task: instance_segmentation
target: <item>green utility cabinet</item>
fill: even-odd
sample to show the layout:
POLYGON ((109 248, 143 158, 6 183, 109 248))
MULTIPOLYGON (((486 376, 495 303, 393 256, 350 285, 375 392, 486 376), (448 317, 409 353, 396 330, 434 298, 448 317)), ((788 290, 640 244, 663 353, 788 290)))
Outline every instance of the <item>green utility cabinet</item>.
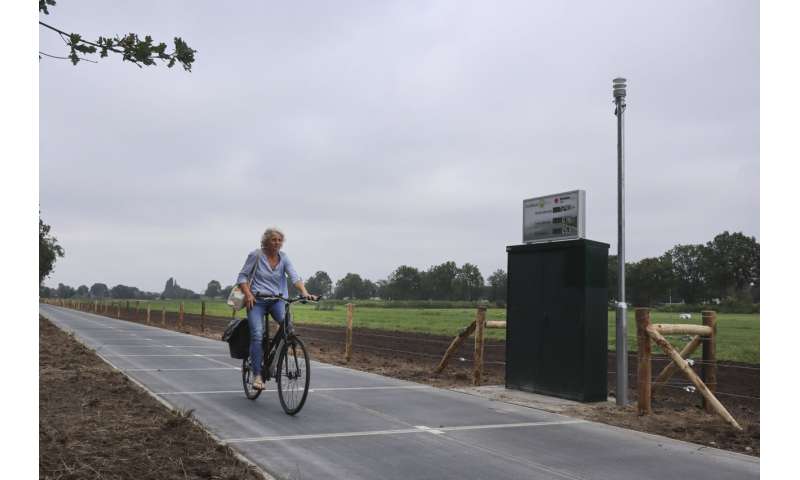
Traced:
POLYGON ((607 400, 608 348, 608 319, 607 298, 608 244, 584 239, 508 246, 508 280, 506 348, 506 388, 537 393, 586 402, 607 400))

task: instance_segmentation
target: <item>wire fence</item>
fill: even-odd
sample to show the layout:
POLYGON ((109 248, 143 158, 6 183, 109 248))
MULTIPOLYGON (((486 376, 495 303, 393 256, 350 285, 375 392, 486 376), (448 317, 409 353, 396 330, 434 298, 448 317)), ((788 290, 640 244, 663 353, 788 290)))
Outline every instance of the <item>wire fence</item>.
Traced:
MULTIPOLYGON (((421 358, 429 361, 442 359, 444 352, 452 342, 452 339, 440 338, 423 338, 424 333, 377 333, 373 331, 356 328, 352 330, 354 339, 352 345, 355 352, 364 351, 421 358), (436 354, 429 352, 432 346, 441 346, 441 353, 436 354), (422 351, 413 347, 427 345, 429 351, 422 351), (404 348, 393 348, 392 343, 402 344, 404 348)), ((162 324, 162 317, 166 326, 176 327, 182 317, 183 325, 213 327, 221 332, 231 319, 186 313, 179 317, 178 312, 166 312, 163 318, 161 309, 153 310, 151 324, 158 326, 162 324)), ((303 339, 345 348, 345 326, 306 325, 296 323, 296 329, 303 339), (338 340, 334 335, 341 335, 338 340)), ((751 372, 757 376, 760 372, 760 365, 744 365, 724 362, 713 362, 691 358, 688 361, 693 368, 715 365, 718 372, 725 370, 751 372)), ((145 313, 143 309, 108 309, 104 311, 108 316, 140 322, 145 322, 145 313)), ((464 342, 459 349, 453 360, 459 363, 474 363, 474 349, 471 343, 464 342)), ((493 352, 492 356, 504 356, 506 346, 504 342, 488 340, 482 347, 493 352)), ((760 402, 760 396, 722 390, 713 392, 717 395, 760 402)), ((678 381, 670 381, 659 386, 693 393, 694 384, 678 381)), ((483 365, 505 367, 507 363, 501 360, 483 358, 483 365)), ((672 360, 668 356, 653 356, 651 360, 659 364, 669 364, 672 360)), ((630 363, 635 367, 638 352, 628 352, 628 357, 636 360, 630 363)), ((628 373, 628 379, 637 379, 636 371, 628 373)), ((616 376, 617 372, 610 369, 607 376, 616 376)), ((271 330, 277 330, 276 325, 271 325, 271 330)), ((690 340, 685 334, 681 339, 690 340)), ((609 352, 610 356, 616 352, 609 352)))

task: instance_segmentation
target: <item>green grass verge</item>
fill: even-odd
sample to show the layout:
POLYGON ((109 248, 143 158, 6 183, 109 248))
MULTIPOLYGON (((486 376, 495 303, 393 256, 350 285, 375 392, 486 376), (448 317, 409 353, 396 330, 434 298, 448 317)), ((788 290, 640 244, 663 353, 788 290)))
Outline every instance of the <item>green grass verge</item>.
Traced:
MULTIPOLYGON (((423 309, 407 308, 359 308, 357 304, 354 316, 354 327, 454 336, 474 319, 476 312, 474 308, 423 309)), ((760 314, 727 314, 719 313, 718 320, 717 359, 760 364, 760 314)), ((314 305, 296 305, 292 306, 297 324, 343 326, 346 322, 346 308, 342 305, 334 305, 333 310, 316 310, 314 305)), ((678 320, 678 313, 654 312, 650 315, 653 323, 682 323, 701 324, 701 313, 692 311, 692 321, 678 320)), ((212 316, 231 317, 231 309, 222 300, 208 300, 206 304, 206 313, 212 316)), ((627 314, 628 351, 637 351, 637 340, 634 313, 631 309, 627 314)), ((180 302, 172 300, 149 302, 154 315, 164 307, 169 311, 178 311, 180 302)), ((615 351, 615 312, 608 312, 608 327, 609 349, 615 351)), ((183 305, 186 313, 201 314, 201 300, 185 300, 183 305)), ((488 308, 487 320, 506 320, 506 310, 499 308, 488 308)), ((505 329, 486 329, 487 338, 501 340, 505 338, 505 329)), ((679 349, 688 341, 680 337, 670 337, 671 342, 679 349)), ((148 302, 140 301, 139 308, 144 310, 148 302)), ((131 309, 136 305, 135 301, 130 301, 131 309)), ((655 346, 654 352, 661 352, 655 346)), ((699 357, 699 349, 694 356, 699 357)), ((242 311, 236 315, 243 316, 242 311)))

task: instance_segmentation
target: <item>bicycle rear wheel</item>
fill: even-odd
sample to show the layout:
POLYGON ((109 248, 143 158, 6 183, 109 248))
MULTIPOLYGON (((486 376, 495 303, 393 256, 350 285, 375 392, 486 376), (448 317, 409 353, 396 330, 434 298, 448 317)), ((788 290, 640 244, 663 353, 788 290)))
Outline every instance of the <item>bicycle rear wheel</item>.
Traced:
POLYGON ((310 366, 309 357, 303 343, 299 338, 292 336, 286 343, 280 353, 277 366, 276 377, 280 402, 285 412, 290 415, 294 415, 301 410, 307 398, 310 381, 310 366))
POLYGON ((260 394, 262 390, 257 390, 252 387, 253 373, 251 367, 249 358, 244 358, 242 365, 242 379, 244 391, 245 394, 248 399, 255 400, 260 394))

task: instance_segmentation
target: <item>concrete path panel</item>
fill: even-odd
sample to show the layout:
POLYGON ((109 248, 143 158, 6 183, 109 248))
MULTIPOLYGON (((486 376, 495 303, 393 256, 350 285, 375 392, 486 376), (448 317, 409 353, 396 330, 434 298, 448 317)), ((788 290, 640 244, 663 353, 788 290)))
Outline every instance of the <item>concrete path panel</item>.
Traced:
POLYGON ((61 328, 75 333, 75 337, 174 408, 193 411, 193 415, 214 435, 278 478, 339 479, 451 479, 478 478, 505 479, 681 479, 690 478, 751 479, 759 477, 759 459, 577 419, 549 412, 312 361, 311 390, 305 408, 293 418, 282 411, 273 381, 256 401, 247 400, 242 393, 240 361, 230 358, 223 342, 43 304, 39 312, 61 328))

